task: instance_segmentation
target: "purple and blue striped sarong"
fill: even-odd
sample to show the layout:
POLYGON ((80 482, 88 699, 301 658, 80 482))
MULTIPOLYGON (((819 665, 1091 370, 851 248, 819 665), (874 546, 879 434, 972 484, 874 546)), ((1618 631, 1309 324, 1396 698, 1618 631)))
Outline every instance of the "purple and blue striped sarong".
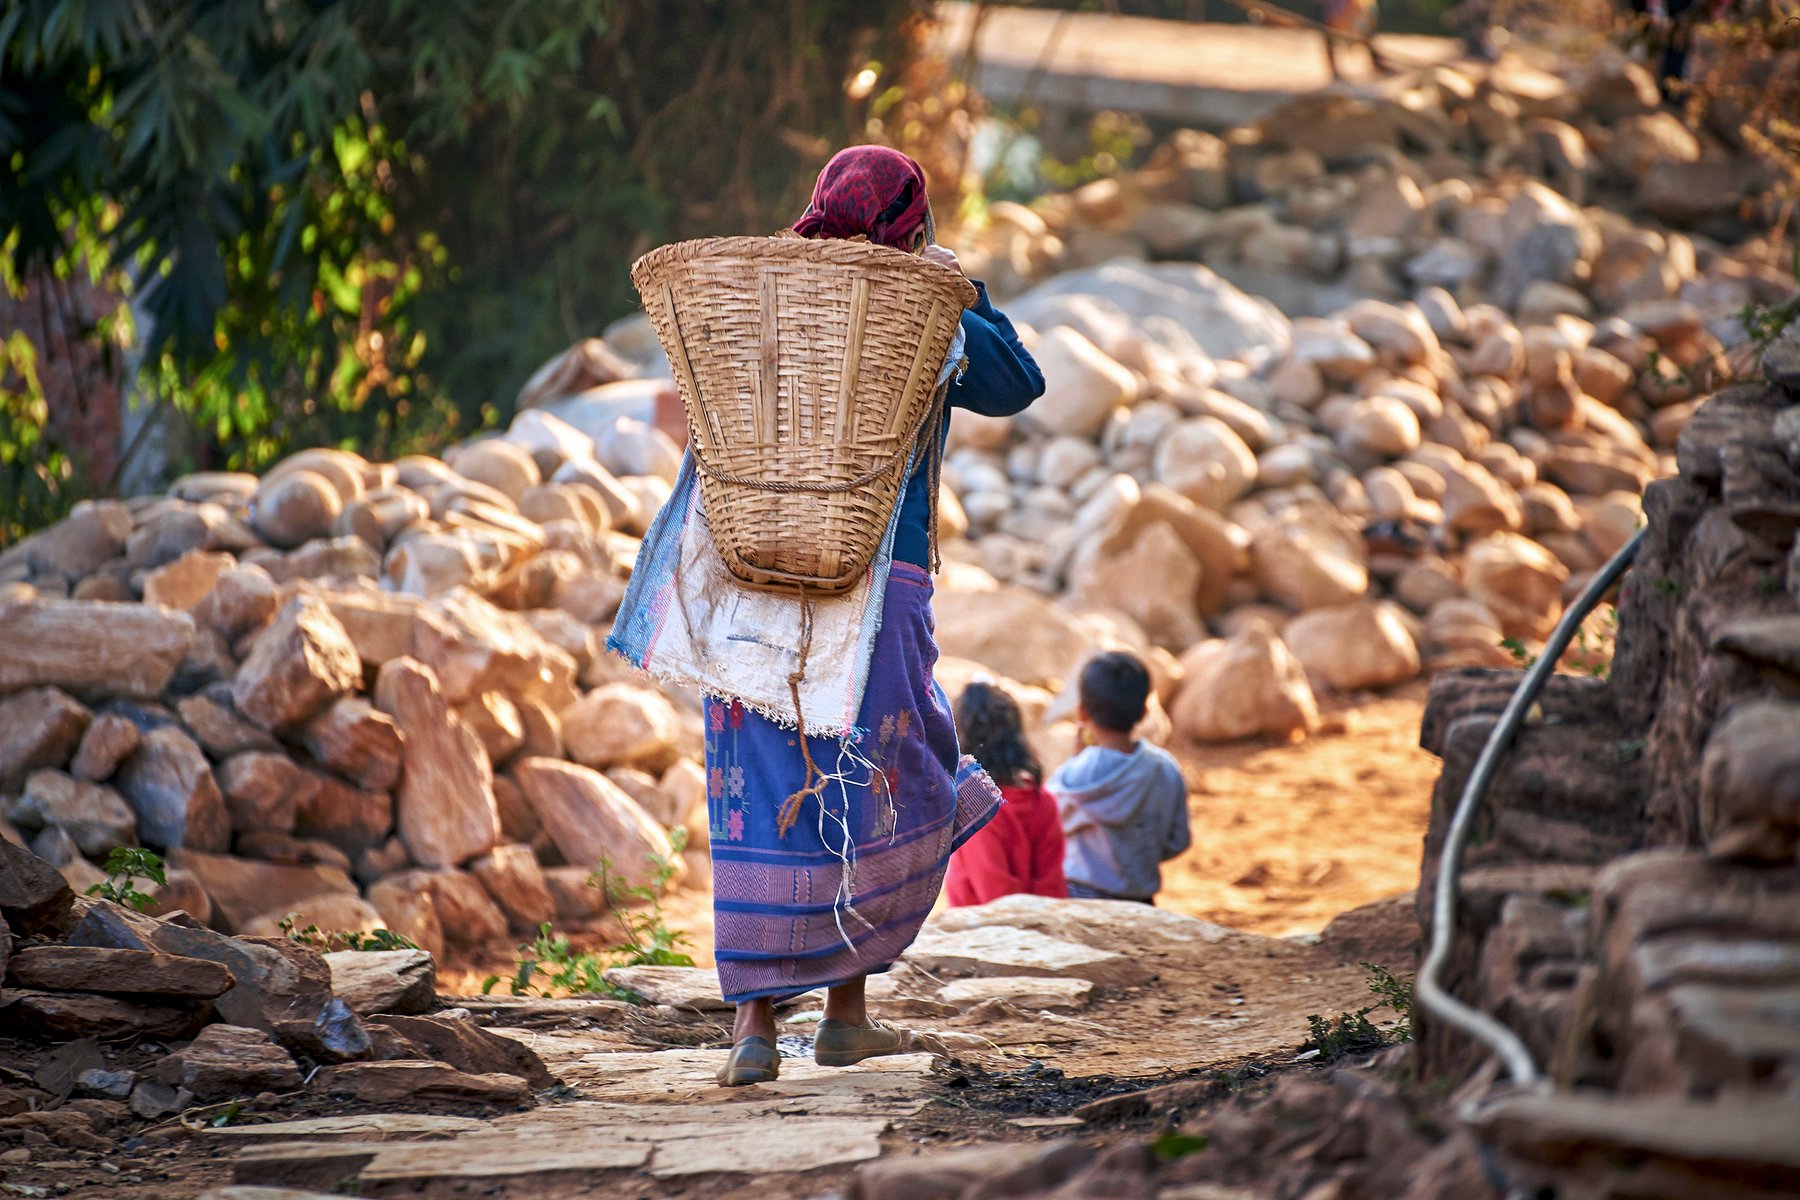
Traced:
POLYGON ((949 702, 931 676, 936 661, 930 576, 917 565, 893 563, 857 728, 849 738, 809 737, 812 760, 833 780, 820 797, 808 799, 796 824, 783 837, 777 830, 778 813, 787 797, 805 785, 807 773, 797 734, 733 702, 707 698, 705 759, 714 889, 715 956, 725 1001, 787 996, 885 970, 910 946, 938 897, 950 854, 995 815, 1001 795, 978 764, 960 754, 949 702))

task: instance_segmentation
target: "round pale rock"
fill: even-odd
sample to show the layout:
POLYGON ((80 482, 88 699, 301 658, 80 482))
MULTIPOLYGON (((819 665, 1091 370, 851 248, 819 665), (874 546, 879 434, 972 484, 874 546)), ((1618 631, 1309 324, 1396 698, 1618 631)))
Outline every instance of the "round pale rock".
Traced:
POLYGON ((597 688, 560 713, 565 747, 572 758, 588 767, 641 766, 658 772, 673 763, 681 727, 675 709, 659 690, 634 683, 614 683, 597 688))
POLYGON ((1355 334, 1394 360, 1409 363, 1425 363, 1440 350, 1439 340, 1424 312, 1414 305, 1397 305, 1374 299, 1363 299, 1353 303, 1337 314, 1355 334))
POLYGON ((343 501, 338 491, 327 478, 310 470, 294 469, 265 480, 251 500, 251 523, 256 532, 270 544, 283 549, 294 548, 311 539, 328 536, 343 507, 343 501))
POLYGON ((541 476, 537 463, 528 449, 498 438, 488 438, 460 447, 447 457, 448 464, 460 475, 493 488, 507 496, 516 503, 528 489, 541 483, 541 476))
POLYGON ((1254 533, 1251 548, 1252 564, 1257 584, 1268 597, 1296 611, 1345 604, 1362 597, 1368 590, 1368 573, 1361 534, 1330 506, 1316 502, 1291 508, 1254 533))
POLYGON ((1196 503, 1220 511, 1247 492, 1258 480, 1258 464, 1255 454, 1229 425, 1215 417, 1203 416, 1185 420, 1174 427, 1155 449, 1154 466, 1157 481, 1196 503))
POLYGON ((1408 453, 1420 446, 1422 435, 1418 417, 1404 401, 1389 395, 1376 395, 1353 402, 1338 430, 1338 441, 1343 450, 1384 458, 1396 458, 1408 453))
POLYGON ((607 427, 601 430, 595 439, 596 458, 606 470, 619 477, 655 477, 672 485, 678 473, 681 453, 672 440, 659 429, 631 417, 619 417, 607 427))
POLYGON ((363 496, 371 465, 359 455, 339 449, 320 447, 301 451, 283 460, 268 472, 264 482, 276 479, 295 471, 309 471, 327 480, 343 504, 347 504, 363 496))
POLYGON ((1405 623, 1391 604, 1364 601, 1307 612, 1292 620, 1283 632, 1284 640, 1305 668, 1309 677, 1340 693, 1393 685, 1418 677, 1421 665, 1419 651, 1405 623))
POLYGON ((1523 527, 1524 513, 1518 497, 1509 487, 1478 462, 1466 460, 1444 471, 1445 490, 1441 499, 1444 523, 1450 529, 1476 537, 1499 531, 1514 532, 1523 527))
POLYGON ((1163 520, 1145 526, 1129 544, 1109 553, 1101 544, 1079 557, 1070 572, 1070 599, 1078 606, 1117 610, 1134 619, 1155 644, 1175 649, 1185 648, 1205 635, 1197 613, 1196 598, 1202 574, 1201 564, 1174 528, 1163 520))
POLYGON ((1562 587, 1569 574, 1568 568, 1543 546, 1516 533, 1497 533, 1470 546, 1465 559, 1465 585, 1468 596, 1494 613, 1507 637, 1543 638, 1551 631, 1562 608, 1562 587))
POLYGON ((1201 642, 1181 657, 1185 678, 1176 696, 1171 716, 1177 733, 1194 741, 1215 742, 1262 736, 1294 741, 1318 729, 1318 708, 1303 667, 1266 622, 1259 621, 1230 639, 1201 642))
POLYGON ((1033 352, 1046 379, 1046 392, 1022 415, 1021 420, 1045 432, 1092 438, 1099 434, 1114 410, 1135 402, 1140 387, 1136 376, 1071 327, 1059 326, 1043 334, 1033 352))
POLYGON ((1311 365, 1327 379, 1343 382, 1353 380, 1375 364, 1374 350, 1367 342, 1353 332, 1343 320, 1302 317, 1293 322, 1293 343, 1289 361, 1311 365))

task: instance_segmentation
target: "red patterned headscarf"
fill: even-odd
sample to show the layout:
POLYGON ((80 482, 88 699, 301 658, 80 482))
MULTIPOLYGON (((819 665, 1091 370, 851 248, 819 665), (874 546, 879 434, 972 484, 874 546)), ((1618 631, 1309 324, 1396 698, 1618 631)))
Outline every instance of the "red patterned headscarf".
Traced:
POLYGON ((928 216, 927 185, 922 167, 902 152, 883 146, 856 146, 841 151, 832 158, 818 177, 808 208, 792 228, 802 236, 842 238, 865 236, 875 243, 909 250, 911 240, 928 216))

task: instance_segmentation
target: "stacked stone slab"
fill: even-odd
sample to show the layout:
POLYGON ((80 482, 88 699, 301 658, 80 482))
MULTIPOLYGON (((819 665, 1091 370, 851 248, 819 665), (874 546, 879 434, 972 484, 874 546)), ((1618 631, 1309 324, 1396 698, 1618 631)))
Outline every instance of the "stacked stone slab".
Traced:
MULTIPOLYGON (((1800 349, 1800 329, 1768 353, 1768 382, 1727 389, 1700 407, 1676 445, 1681 474, 1649 486, 1647 542, 1623 586, 1618 653, 1608 682, 1557 676, 1483 802, 1463 878, 1450 981, 1453 990, 1515 1028, 1560 1088, 1554 1096, 1507 1101, 1484 1117, 1480 1133, 1527 1183, 1571 1196, 1776 1196, 1800 1179, 1791 1141, 1800 1058, 1800 565, 1800 377, 1787 358, 1800 349)), ((1514 678, 1468 671, 1435 680, 1423 740, 1445 758, 1429 837, 1419 913, 1427 917, 1436 863, 1449 816, 1514 678)), ((1424 1069, 1441 1077, 1465 1074, 1481 1057, 1471 1043, 1428 1017, 1420 1022, 1424 1069)))
POLYGON ((438 955, 553 921, 589 921, 602 906, 585 882, 603 855, 631 880, 648 878, 650 855, 670 855, 669 828, 701 820, 698 715, 604 659, 600 649, 647 515, 667 492, 675 451, 664 434, 640 425, 611 431, 612 461, 651 461, 662 474, 620 481, 596 455, 596 442, 552 417, 530 411, 505 434, 457 448, 447 461, 417 457, 381 465, 340 450, 305 450, 263 476, 206 473, 177 480, 165 496, 81 503, 68 519, 0 553, 0 835, 29 846, 86 889, 112 849, 143 845, 165 856, 172 873, 160 901, 229 933, 274 934, 286 917, 327 931, 393 928, 438 955))
POLYGON ((422 1096, 518 1106, 555 1082, 531 1050, 462 1019, 426 1016, 436 1006, 434 959, 422 950, 324 952, 289 936, 232 936, 208 929, 183 911, 157 918, 108 900, 76 896, 57 868, 25 849, 0 839, 0 1025, 10 1037, 45 1043, 45 1055, 68 1068, 38 1072, 36 1083, 47 1092, 15 1091, 14 1100, 32 1109, 54 1107, 72 1097, 123 1102, 137 1118, 157 1119, 202 1103, 299 1092, 311 1082, 314 1092, 386 1101, 396 1081, 426 1081, 422 1096), (169 1051, 135 1067, 110 1066, 98 1046, 142 1040, 169 1051), (303 1067, 323 1068, 315 1079, 303 1067))

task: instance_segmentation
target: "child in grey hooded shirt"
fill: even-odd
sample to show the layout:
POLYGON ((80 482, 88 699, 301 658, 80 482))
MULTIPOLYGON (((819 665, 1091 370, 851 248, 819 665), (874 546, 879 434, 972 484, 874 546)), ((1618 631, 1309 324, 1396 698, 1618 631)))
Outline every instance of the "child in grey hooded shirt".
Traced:
POLYGON ((1114 652, 1097 656, 1084 667, 1080 679, 1080 720, 1084 737, 1093 742, 1055 772, 1047 787, 1058 799, 1066 839, 1065 870, 1069 897, 1126 900, 1152 903, 1161 883, 1161 863, 1187 850, 1191 840, 1185 781, 1175 760, 1162 749, 1131 736, 1146 710, 1150 684, 1147 669, 1134 655, 1114 652))

